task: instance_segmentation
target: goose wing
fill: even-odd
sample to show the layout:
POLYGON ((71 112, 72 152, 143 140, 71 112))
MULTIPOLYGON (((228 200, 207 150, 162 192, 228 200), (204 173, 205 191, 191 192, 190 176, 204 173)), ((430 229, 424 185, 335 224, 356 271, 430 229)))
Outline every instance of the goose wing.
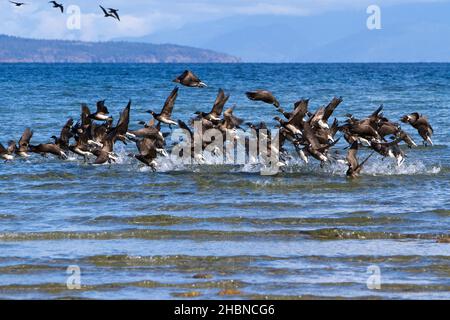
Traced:
POLYGON ((33 134, 33 133, 30 128, 26 128, 21 137, 19 141, 19 147, 26 148, 28 147, 33 134))
POLYGON ((225 95, 225 93, 223 89, 219 89, 218 95, 217 96, 213 107, 210 113, 216 117, 219 117, 221 114, 223 110, 224 106, 228 100, 229 99, 229 95, 225 95))
POLYGON ((131 105, 131 99, 128 103, 128 104, 121 113, 120 116, 118 123, 115 129, 119 135, 125 135, 128 130, 130 113, 131 105))
POLYGON ((327 122, 329 118, 330 118, 334 111, 339 105, 343 101, 342 97, 336 98, 338 97, 334 97, 330 103, 325 107, 325 109, 323 117, 323 121, 327 122))
POLYGON ((189 70, 185 70, 181 76, 180 77, 180 78, 189 82, 201 82, 201 81, 193 72, 189 70))
POLYGON ((97 109, 97 113, 100 113, 109 114, 109 112, 106 106, 105 105, 105 100, 101 100, 99 101, 98 101, 96 105, 97 109))
POLYGON ((71 118, 70 117, 62 129, 60 135, 60 140, 65 142, 68 143, 68 142, 72 136, 71 129, 73 125, 73 119, 71 118))
POLYGON ((105 15, 109 15, 109 14, 105 8, 103 6, 99 5, 99 6, 104 13, 105 15))
POLYGON ((299 128, 301 128, 304 121, 303 119, 305 116, 308 110, 308 106, 309 100, 303 99, 294 104, 295 108, 290 117, 288 120, 289 123, 299 128))
POLYGON ((168 98, 166 100, 163 108, 161 112, 161 115, 166 116, 164 117, 170 118, 170 117, 172 113, 173 109, 178 93, 179 88, 177 87, 175 87, 172 91, 168 98))

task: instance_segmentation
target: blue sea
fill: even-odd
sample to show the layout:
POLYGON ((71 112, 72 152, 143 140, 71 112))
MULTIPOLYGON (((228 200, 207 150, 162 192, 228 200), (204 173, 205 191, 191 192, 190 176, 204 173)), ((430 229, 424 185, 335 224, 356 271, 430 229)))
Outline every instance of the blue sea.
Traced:
MULTIPOLYGON (((344 165, 329 164, 322 167, 313 161, 307 165, 294 159, 276 176, 263 176, 252 166, 206 165, 175 167, 161 157, 155 173, 127 156, 135 146, 116 144, 119 161, 113 165, 93 166, 72 155, 67 161, 34 155, 29 159, 0 164, 0 299, 276 299, 342 298, 385 299, 450 299, 450 151, 449 147, 450 105, 450 64, 97 64, 0 64, 0 142, 5 145, 11 139, 18 140, 26 126, 34 129, 33 144, 49 142, 52 135, 58 135, 68 117, 79 118, 81 103, 85 102, 94 110, 96 100, 104 99, 114 118, 132 98, 130 128, 138 128, 138 120, 149 121, 148 109, 159 110, 175 84, 170 81, 186 69, 192 69, 209 87, 202 89, 180 88, 172 118, 188 121, 196 110, 209 111, 220 87, 231 95, 227 106, 236 105, 234 113, 247 121, 265 121, 274 128, 277 112, 273 106, 246 100, 245 90, 270 89, 286 110, 292 110, 294 101, 309 97, 311 110, 327 104, 335 95, 345 99, 333 115, 342 121, 347 112, 363 119, 383 103, 385 117, 398 122, 402 115, 417 111, 427 116, 435 131, 433 147, 424 147, 418 134, 412 127, 401 124, 420 146, 405 150, 408 157, 402 166, 376 155, 369 160, 358 179, 347 180, 344 165)), ((345 156, 345 143, 341 141, 336 147, 345 156)))

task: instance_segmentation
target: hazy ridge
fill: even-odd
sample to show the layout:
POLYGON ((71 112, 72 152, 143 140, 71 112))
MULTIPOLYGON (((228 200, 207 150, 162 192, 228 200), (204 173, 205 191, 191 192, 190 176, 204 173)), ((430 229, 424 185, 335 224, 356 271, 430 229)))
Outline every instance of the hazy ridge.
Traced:
POLYGON ((158 44, 127 42, 90 42, 55 40, 46 40, 30 39, 0 35, 0 62, 19 63, 127 63, 194 63, 198 62, 211 63, 225 63, 240 62, 239 58, 230 55, 209 50, 201 49, 192 47, 169 44, 158 44))

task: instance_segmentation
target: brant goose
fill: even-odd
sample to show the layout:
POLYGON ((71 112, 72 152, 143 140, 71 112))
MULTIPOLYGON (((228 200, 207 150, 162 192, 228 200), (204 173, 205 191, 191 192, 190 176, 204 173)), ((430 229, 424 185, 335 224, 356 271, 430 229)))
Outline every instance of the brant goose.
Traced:
POLYGON ((202 88, 203 87, 207 87, 207 85, 198 78, 193 72, 189 70, 185 70, 182 74, 173 80, 173 82, 182 84, 183 85, 189 87, 198 87, 202 88))
POLYGON ((213 122, 217 122, 221 120, 220 117, 222 113, 224 106, 228 100, 230 96, 229 95, 225 95, 225 93, 223 89, 219 89, 217 96, 212 109, 211 112, 207 113, 196 111, 195 114, 201 117, 213 122))
POLYGON ((20 7, 27 4, 25 3, 20 2, 8 1, 13 4, 17 7, 20 7))
POLYGON ((112 121, 112 119, 109 115, 109 112, 106 106, 105 105, 105 100, 100 100, 102 101, 98 101, 96 105, 97 109, 97 110, 94 114, 90 114, 88 118, 96 120, 101 121, 112 121))
POLYGON ((18 147, 15 152, 18 155, 21 157, 27 158, 31 155, 28 154, 29 149, 29 145, 31 137, 32 137, 33 133, 30 129, 31 128, 26 128, 21 137, 18 144, 18 147))
POLYGON ((119 21, 120 21, 120 18, 118 12, 120 10, 112 8, 108 8, 110 14, 119 21))
POLYGON ((245 93, 248 98, 249 99, 253 101, 260 101, 264 102, 268 104, 272 104, 277 108, 281 107, 278 101, 270 91, 264 90, 257 90, 255 91, 250 91, 245 93))
POLYGON ((40 144, 35 146, 30 144, 29 148, 30 152, 37 153, 43 156, 45 156, 48 154, 52 154, 56 156, 61 159, 65 160, 68 158, 67 156, 61 149, 58 145, 50 143, 46 143, 48 144, 40 144))
POLYGON ((53 8, 59 8, 62 14, 63 12, 64 14, 64 8, 63 4, 58 3, 55 1, 49 1, 49 3, 53 4, 53 8))
POLYGON ((416 112, 412 113, 413 114, 403 116, 400 120, 404 123, 408 123, 417 130, 419 134, 422 138, 424 141, 424 145, 427 145, 429 143, 432 147, 433 143, 431 139, 432 135, 434 132, 426 117, 416 112))
POLYGON ((169 125, 169 127, 172 125, 178 125, 178 123, 171 119, 171 116, 173 109, 178 93, 178 87, 175 87, 172 91, 168 98, 166 100, 162 110, 159 114, 157 114, 152 110, 148 110, 147 112, 151 114, 155 120, 156 119, 159 123, 164 123, 169 125))

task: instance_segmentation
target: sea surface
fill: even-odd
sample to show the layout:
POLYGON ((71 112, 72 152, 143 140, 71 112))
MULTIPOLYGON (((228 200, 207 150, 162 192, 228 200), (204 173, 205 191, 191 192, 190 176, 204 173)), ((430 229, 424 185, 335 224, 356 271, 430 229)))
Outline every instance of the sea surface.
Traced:
MULTIPOLYGON (((58 135, 68 116, 78 118, 82 101, 93 109, 97 100, 104 99, 115 119, 132 98, 131 128, 138 128, 138 120, 149 121, 148 109, 158 110, 175 85, 170 81, 188 67, 209 85, 206 89, 181 88, 172 118, 188 121, 195 110, 206 111, 212 107, 218 87, 231 94, 228 106, 236 105, 234 114, 248 121, 266 121, 274 127, 277 113, 273 106, 247 100, 244 91, 263 88, 272 90, 285 109, 290 110, 294 102, 303 97, 311 98, 310 109, 325 105, 334 95, 345 98, 334 114, 341 121, 347 112, 364 118, 383 103, 385 116, 396 121, 404 114, 417 111, 428 117, 435 131, 433 147, 423 147, 416 131, 407 125, 402 125, 420 146, 407 151, 408 158, 400 168, 391 160, 374 156, 368 162, 359 179, 350 180, 345 177, 346 166, 334 164, 321 167, 313 161, 308 166, 293 158, 283 173, 264 177, 254 165, 221 165, 173 166, 168 159, 159 158, 159 170, 152 172, 127 156, 135 147, 117 144, 118 162, 112 165, 92 166, 73 156, 67 161, 33 155, 31 159, 0 163, 0 299, 51 299, 72 298, 95 299, 244 299, 287 298, 450 299, 450 152, 449 145, 450 107, 450 64, 158 64, 152 65, 0 64, 0 140, 4 145, 11 139, 18 140, 25 127, 34 129, 33 144, 48 142, 52 135, 58 135)), ((335 147, 345 156, 345 143, 341 142, 335 147)))

